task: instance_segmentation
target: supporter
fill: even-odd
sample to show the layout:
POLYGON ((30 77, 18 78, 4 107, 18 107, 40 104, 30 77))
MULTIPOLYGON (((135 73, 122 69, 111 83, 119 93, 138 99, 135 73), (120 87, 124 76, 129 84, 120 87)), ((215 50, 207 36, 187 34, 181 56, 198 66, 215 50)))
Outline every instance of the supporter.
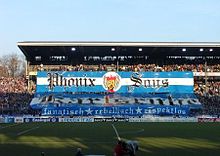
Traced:
POLYGON ((129 153, 126 151, 124 146, 122 145, 125 144, 123 141, 119 140, 118 141, 114 149, 114 156, 123 156, 127 154, 129 153))
POLYGON ((77 151, 75 156, 83 156, 82 151, 82 149, 81 148, 77 148, 77 151))

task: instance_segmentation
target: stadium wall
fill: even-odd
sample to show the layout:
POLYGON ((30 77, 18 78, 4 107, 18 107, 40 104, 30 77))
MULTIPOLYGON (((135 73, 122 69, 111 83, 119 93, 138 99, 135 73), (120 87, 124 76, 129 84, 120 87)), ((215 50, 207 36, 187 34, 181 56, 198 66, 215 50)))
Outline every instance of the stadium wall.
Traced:
MULTIPOLYGON (((144 117, 140 118, 136 117, 128 118, 120 118, 104 117, 106 118, 100 117, 81 117, 65 118, 59 117, 61 118, 51 117, 0 117, 0 123, 8 123, 12 124, 13 123, 29 123, 34 122, 32 123, 45 122, 54 122, 52 123, 61 122, 67 122, 71 123, 80 122, 220 122, 220 118, 214 117, 184 117, 180 118, 172 117, 144 117)), ((2 128, 1 126, 0 129, 2 128)))

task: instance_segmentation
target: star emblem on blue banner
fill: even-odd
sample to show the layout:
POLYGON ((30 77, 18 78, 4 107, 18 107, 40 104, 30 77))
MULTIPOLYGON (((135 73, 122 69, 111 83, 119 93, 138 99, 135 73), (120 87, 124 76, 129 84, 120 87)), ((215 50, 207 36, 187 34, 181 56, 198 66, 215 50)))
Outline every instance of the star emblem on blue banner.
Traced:
POLYGON ((91 108, 88 109, 84 111, 87 112, 87 115, 90 115, 88 114, 92 115, 93 110, 91 110, 91 108))

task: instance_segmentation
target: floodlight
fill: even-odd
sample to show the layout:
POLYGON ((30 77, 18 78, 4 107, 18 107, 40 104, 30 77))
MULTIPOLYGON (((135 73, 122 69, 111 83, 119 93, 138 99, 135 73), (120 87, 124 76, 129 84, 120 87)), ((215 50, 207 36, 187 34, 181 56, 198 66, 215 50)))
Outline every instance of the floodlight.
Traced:
POLYGON ((73 47, 72 46, 71 51, 76 51, 76 49, 77 48, 73 47))
POLYGON ((140 51, 142 51, 142 48, 137 49, 140 51))
POLYGON ((186 50, 186 48, 183 48, 182 51, 185 52, 186 50))
POLYGON ((200 52, 204 51, 204 49, 202 48, 200 48, 200 52))

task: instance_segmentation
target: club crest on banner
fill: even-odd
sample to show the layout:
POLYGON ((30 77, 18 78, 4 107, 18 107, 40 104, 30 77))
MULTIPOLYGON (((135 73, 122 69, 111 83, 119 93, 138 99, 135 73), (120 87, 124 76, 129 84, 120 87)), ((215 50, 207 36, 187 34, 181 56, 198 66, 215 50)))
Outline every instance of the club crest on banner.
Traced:
POLYGON ((121 85, 121 77, 115 72, 106 72, 108 73, 104 74, 103 79, 103 88, 108 91, 111 92, 115 92, 120 89, 121 85))

